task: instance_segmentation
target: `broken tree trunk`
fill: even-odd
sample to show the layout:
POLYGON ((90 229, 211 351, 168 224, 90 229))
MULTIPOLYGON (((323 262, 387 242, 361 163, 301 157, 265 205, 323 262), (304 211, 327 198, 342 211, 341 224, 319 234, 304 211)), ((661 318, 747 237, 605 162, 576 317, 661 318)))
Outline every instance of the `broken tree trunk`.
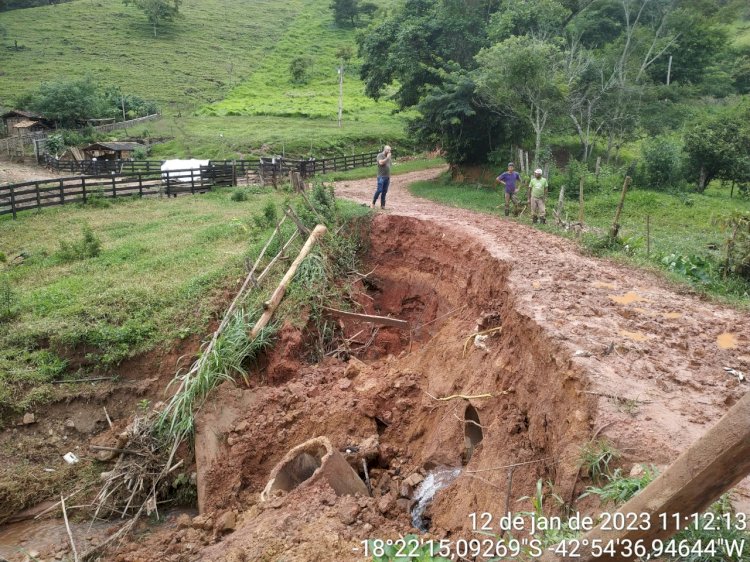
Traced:
POLYGON ((631 560, 635 556, 626 556, 624 545, 613 552, 592 552, 592 544, 635 545, 639 540, 648 550, 653 541, 666 539, 676 533, 678 524, 681 530, 695 525, 693 514, 700 514, 726 491, 732 488, 750 472, 750 393, 746 393, 717 423, 678 457, 667 470, 637 495, 622 506, 608 522, 619 520, 615 517, 619 512, 627 522, 634 515, 640 521, 638 525, 624 525, 625 529, 615 526, 618 530, 603 530, 601 525, 589 532, 577 542, 580 546, 575 558, 560 556, 547 552, 540 560, 544 562, 563 560, 574 560, 578 562, 599 562, 603 560, 631 560), (650 524, 642 524, 648 518, 650 524))
POLYGON ((582 230, 583 229, 584 219, 584 188, 585 178, 582 176, 580 180, 579 189, 579 222, 582 230))
POLYGON ((617 237, 619 230, 619 219, 621 214, 625 199, 628 188, 632 180, 630 176, 626 176, 622 189, 621 198, 617 208, 614 220, 612 226, 610 230, 610 238, 614 239, 617 237))
POLYGON ((305 243, 305 244, 276 289, 269 300, 264 305, 264 312, 254 326, 250 333, 250 339, 254 340, 262 329, 268 324, 285 293, 286 288, 293 278, 299 266, 304 259, 310 252, 314 244, 327 232, 327 228, 323 225, 318 224, 315 228, 305 243))

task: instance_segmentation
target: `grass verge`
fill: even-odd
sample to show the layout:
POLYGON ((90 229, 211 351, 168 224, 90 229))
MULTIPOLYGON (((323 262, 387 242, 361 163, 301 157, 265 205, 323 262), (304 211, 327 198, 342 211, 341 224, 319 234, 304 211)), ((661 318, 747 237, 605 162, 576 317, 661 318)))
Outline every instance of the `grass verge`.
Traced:
POLYGON ((256 189, 246 201, 232 201, 231 190, 223 189, 205 195, 156 200, 121 200, 103 207, 60 207, 22 215, 18 220, 0 219, 0 251, 9 257, 8 264, 0 264, 0 276, 9 289, 11 314, 0 325, 0 410, 22 411, 52 399, 60 388, 52 382, 110 371, 124 359, 203 331, 228 290, 242 275, 244 261, 254 243, 266 235, 254 218, 265 205, 281 206, 284 194, 256 189), (84 244, 86 236, 78 242, 83 227, 102 245, 96 255, 83 254, 80 259, 64 259, 61 243, 69 247, 84 244))
MULTIPOLYGON (((750 200, 737 197, 729 198, 729 188, 722 188, 716 181, 703 193, 670 193, 638 189, 628 192, 620 220, 620 244, 615 247, 603 246, 600 241, 611 225, 620 196, 620 191, 601 191, 585 195, 584 207, 585 224, 593 229, 583 237, 584 247, 596 254, 657 271, 674 281, 688 283, 699 292, 718 297, 736 306, 747 307, 750 294, 750 282, 734 276, 723 278, 719 271, 719 264, 724 260, 725 236, 714 223, 716 219, 736 211, 750 212, 750 200), (705 263, 705 277, 698 276, 693 272, 672 264, 670 256, 685 257, 688 263, 705 263), (646 233, 646 215, 650 215, 650 251, 646 233)), ((494 186, 456 183, 446 174, 436 180, 416 182, 409 187, 412 194, 447 205, 500 216, 502 209, 502 193, 494 186)), ((578 200, 566 200, 564 213, 573 221, 578 215, 578 200)), ((552 225, 551 220, 537 227, 548 232, 569 237, 574 235, 552 225)), ((552 216, 552 208, 556 203, 559 186, 554 184, 547 202, 548 218, 552 216)), ((531 222, 526 212, 521 219, 510 219, 526 223, 531 222)))

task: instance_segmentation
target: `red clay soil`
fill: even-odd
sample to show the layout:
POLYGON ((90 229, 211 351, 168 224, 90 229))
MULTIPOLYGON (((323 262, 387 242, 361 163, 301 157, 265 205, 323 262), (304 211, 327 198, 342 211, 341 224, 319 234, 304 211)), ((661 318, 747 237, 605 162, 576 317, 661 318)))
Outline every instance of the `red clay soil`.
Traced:
MULTIPOLYGON (((627 471, 639 463, 668 464, 731 406, 748 388, 723 371, 724 365, 750 371, 750 316, 683 291, 649 273, 581 255, 573 243, 522 224, 413 198, 405 189, 408 182, 436 175, 435 170, 393 177, 387 213, 379 212, 371 227, 371 248, 360 300, 364 313, 395 316, 410 321, 410 331, 343 322, 345 336, 368 346, 360 361, 329 358, 317 365, 306 362, 305 335, 288 326, 260 376, 268 383, 251 389, 223 385, 198 416, 196 447, 201 515, 192 521, 183 515, 177 529, 157 529, 122 546, 112 558, 120 561, 161 560, 307 561, 362 560, 362 539, 393 538, 413 531, 408 515, 413 484, 435 466, 465 467, 456 481, 438 494, 429 512, 434 537, 471 538, 468 513, 486 511, 499 515, 505 512, 509 464, 527 463, 514 472, 509 507, 513 510, 530 509, 519 497, 533 494, 538 479, 554 482, 556 492, 566 501, 576 498, 589 482, 579 471, 580 449, 595 436, 608 438, 623 454, 617 463, 627 471), (261 503, 259 496, 275 464, 294 446, 316 436, 325 436, 341 451, 351 450, 350 463, 362 474, 362 458, 366 458, 374 493, 372 498, 337 497, 324 481, 300 486, 283 496, 261 503), (464 423, 471 404, 483 439, 478 443, 476 426, 464 423), (484 342, 468 339, 470 334, 491 329, 484 342), (438 400, 455 394, 491 397, 438 400)), ((339 183, 337 195, 365 202, 371 197, 373 180, 339 183)), ((739 487, 735 503, 747 511, 748 480, 739 487)), ((598 510, 597 501, 589 497, 578 509, 598 510)))

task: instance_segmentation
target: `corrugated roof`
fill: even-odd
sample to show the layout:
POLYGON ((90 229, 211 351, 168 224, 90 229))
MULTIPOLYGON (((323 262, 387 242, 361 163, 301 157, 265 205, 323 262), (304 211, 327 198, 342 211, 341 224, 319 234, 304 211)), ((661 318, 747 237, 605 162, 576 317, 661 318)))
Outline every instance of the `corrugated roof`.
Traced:
POLYGON ((145 146, 139 143, 133 142, 97 142, 99 143, 94 143, 84 148, 84 150, 89 150, 98 148, 102 148, 115 151, 130 151, 134 150, 138 148, 145 148, 145 146))
POLYGON ((17 110, 13 109, 1 115, 0 118, 3 118, 15 116, 22 116, 31 119, 42 119, 42 116, 33 112, 26 111, 22 110, 17 110))
POLYGON ((13 125, 14 128, 28 128, 37 125, 47 128, 47 126, 43 123, 39 121, 34 121, 27 119, 22 121, 21 121, 13 125))

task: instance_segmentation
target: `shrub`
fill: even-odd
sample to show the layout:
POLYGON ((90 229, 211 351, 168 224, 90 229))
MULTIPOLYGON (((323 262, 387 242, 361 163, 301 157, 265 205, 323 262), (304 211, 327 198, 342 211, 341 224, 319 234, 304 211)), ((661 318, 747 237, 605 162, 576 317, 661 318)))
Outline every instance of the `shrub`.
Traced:
POLYGON ((9 320, 16 316, 18 312, 18 297, 16 293, 12 288, 10 281, 7 275, 2 275, 0 278, 0 322, 9 320))
POLYGON ((603 487, 589 486, 579 499, 589 495, 595 495, 599 496, 604 504, 608 503, 612 503, 616 506, 623 504, 637 494, 655 479, 658 474, 657 469, 653 466, 649 467, 643 466, 643 473, 639 476, 624 476, 621 469, 617 468, 612 475, 605 475, 607 482, 603 487))
POLYGON ((231 201, 238 202, 246 201, 248 199, 246 191, 242 189, 234 189, 230 197, 231 201))
POLYGON ((713 267, 711 262, 705 258, 697 255, 685 256, 672 253, 662 258, 661 263, 669 270, 683 275, 694 281, 705 283, 710 282, 713 274, 713 267))
POLYGON ((101 242, 88 225, 84 225, 82 229, 82 236, 81 240, 69 243, 65 241, 59 241, 60 248, 56 254, 57 258, 62 262, 67 262, 81 260, 98 256, 101 251, 101 242))
POLYGON ((256 227, 261 230, 275 226, 278 220, 278 213, 275 204, 269 200, 265 205, 260 213, 253 216, 253 220, 256 227))
POLYGON ((292 83, 299 84, 304 84, 308 82, 313 62, 311 58, 306 56, 293 58, 289 65, 289 71, 292 83))
POLYGON ((663 189, 679 185, 682 179, 682 167, 683 155, 681 145, 676 141, 667 137, 655 137, 644 142, 641 149, 641 153, 643 160, 643 181, 652 189, 663 189))

